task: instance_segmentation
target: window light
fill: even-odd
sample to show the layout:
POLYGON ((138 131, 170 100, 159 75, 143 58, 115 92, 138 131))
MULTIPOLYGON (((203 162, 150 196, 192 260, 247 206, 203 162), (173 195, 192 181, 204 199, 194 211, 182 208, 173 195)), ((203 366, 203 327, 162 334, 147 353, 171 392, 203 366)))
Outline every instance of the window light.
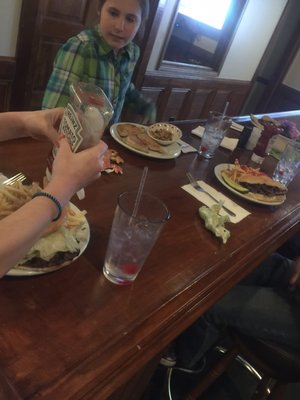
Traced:
POLYGON ((178 12, 196 20, 203 23, 220 30, 222 29, 228 11, 231 4, 231 0, 181 0, 179 7, 178 12))

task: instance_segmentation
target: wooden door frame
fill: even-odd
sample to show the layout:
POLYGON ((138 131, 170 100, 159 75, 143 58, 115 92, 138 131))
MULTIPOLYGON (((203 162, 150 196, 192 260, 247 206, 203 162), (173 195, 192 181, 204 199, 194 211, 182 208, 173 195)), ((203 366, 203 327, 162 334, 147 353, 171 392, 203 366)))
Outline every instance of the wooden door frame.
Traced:
POLYGON ((26 92, 27 84, 27 80, 23 78, 29 76, 29 74, 31 51, 36 25, 36 19, 38 14, 39 4, 39 0, 22 0, 22 4, 20 18, 16 54, 16 71, 12 89, 12 93, 10 105, 10 109, 13 111, 19 111, 26 109, 25 102, 26 104, 26 96, 29 94, 26 92))
POLYGON ((272 99, 283 80, 290 67, 299 48, 300 41, 299 26, 300 21, 299 8, 299 0, 288 0, 280 19, 264 54, 258 66, 252 81, 254 83, 253 87, 253 91, 249 96, 247 103, 251 101, 257 95, 255 92, 255 82, 264 86, 263 92, 259 97, 254 108, 248 110, 248 108, 244 109, 244 112, 261 113, 268 112, 268 106, 272 101, 272 99), (272 71, 266 78, 265 72, 271 65, 272 71), (282 48, 280 51, 280 45, 282 48))
POLYGON ((276 69, 274 76, 275 76, 274 80, 271 80, 267 86, 266 91, 260 102, 261 107, 262 111, 267 111, 269 105, 272 101, 273 97, 282 83, 298 51, 300 46, 300 42, 299 29, 295 29, 290 44, 287 48, 282 58, 280 65, 276 69))

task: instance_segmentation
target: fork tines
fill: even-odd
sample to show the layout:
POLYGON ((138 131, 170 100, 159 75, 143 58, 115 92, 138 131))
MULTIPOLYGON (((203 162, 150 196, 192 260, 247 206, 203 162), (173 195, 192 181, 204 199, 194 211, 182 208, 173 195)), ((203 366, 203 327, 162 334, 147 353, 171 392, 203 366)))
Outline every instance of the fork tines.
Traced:
POLYGON ((26 178, 24 174, 23 173, 19 173, 14 176, 4 181, 3 184, 7 185, 11 185, 16 182, 21 182, 25 180, 26 180, 26 178))

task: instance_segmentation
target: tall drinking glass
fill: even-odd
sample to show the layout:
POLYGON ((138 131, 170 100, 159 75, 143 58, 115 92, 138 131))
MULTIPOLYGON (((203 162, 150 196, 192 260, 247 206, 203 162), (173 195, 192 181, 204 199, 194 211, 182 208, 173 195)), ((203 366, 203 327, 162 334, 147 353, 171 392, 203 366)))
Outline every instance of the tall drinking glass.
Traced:
POLYGON ((142 193, 136 216, 133 216, 133 213, 137 192, 124 192, 118 196, 118 203, 115 212, 103 269, 104 274, 107 279, 116 284, 125 285, 132 283, 136 278, 156 241, 166 221, 170 218, 170 214, 167 208, 163 202, 157 198, 147 193, 142 193))
POLYGON ((209 159, 213 157, 217 148, 218 148, 232 122, 229 118, 222 113, 214 111, 209 111, 209 117, 206 123, 204 132, 201 141, 200 147, 198 153, 202 156, 209 159))
POLYGON ((273 175, 273 179, 285 185, 287 185, 293 180, 296 175, 300 170, 300 142, 290 141, 286 146, 283 152, 277 165, 273 175))

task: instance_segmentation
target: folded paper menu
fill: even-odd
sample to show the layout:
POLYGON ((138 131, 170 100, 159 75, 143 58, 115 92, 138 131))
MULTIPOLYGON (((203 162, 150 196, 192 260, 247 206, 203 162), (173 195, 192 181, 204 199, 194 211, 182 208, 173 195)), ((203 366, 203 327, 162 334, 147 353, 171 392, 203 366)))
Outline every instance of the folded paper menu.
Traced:
MULTIPOLYGON (((224 205, 230 210, 234 212, 237 215, 234 217, 229 215, 230 222, 234 223, 238 223, 251 213, 238 205, 226 196, 219 192, 209 185, 202 181, 199 181, 199 184, 209 193, 217 199, 224 201, 224 205)), ((209 207, 216 203, 206 194, 202 192, 200 192, 195 189, 189 184, 182 186, 182 189, 186 191, 197 199, 202 203, 209 207)), ((220 209, 220 214, 223 215, 227 214, 228 215, 224 209, 220 209)))
MULTIPOLYGON (((222 147, 232 151, 235 150, 236 147, 238 143, 238 139, 234 138, 229 138, 225 136, 222 141, 220 145, 222 147)), ((193 134, 201 138, 204 132, 204 127, 200 126, 198 126, 198 127, 192 130, 192 134, 193 134)))

